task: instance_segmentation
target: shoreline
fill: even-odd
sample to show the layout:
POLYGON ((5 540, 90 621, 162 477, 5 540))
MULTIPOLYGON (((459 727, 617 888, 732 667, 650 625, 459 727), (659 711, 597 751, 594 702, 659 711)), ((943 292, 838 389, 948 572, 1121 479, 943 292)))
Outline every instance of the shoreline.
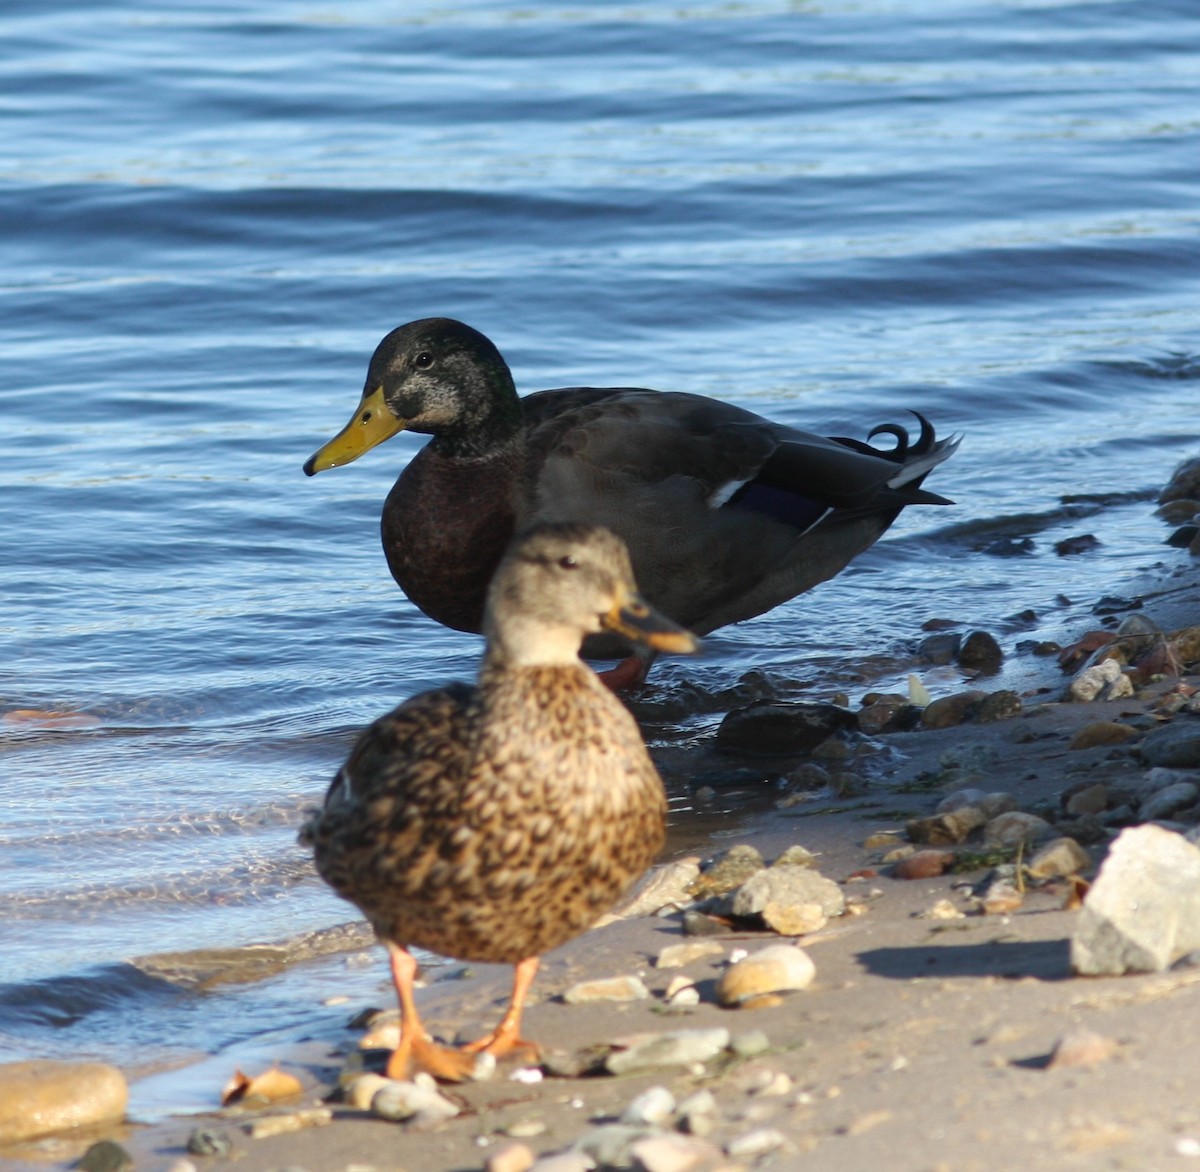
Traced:
MULTIPOLYGON (((878 735, 862 793, 761 794, 768 808, 730 818, 703 816, 705 855, 738 843, 753 844, 767 860, 800 843, 861 910, 797 940, 816 964, 815 984, 762 1009, 725 1009, 713 1004, 713 987, 734 949, 754 950, 781 938, 761 931, 716 937, 722 951, 677 970, 694 979, 701 1001, 687 1014, 663 1013, 663 993, 676 972, 652 964, 663 948, 683 940, 678 917, 638 916, 596 928, 546 958, 528 1014, 528 1033, 550 1049, 579 1050, 627 1033, 726 1028, 732 1036, 766 1034, 767 1051, 690 1070, 513 1083, 504 1064, 492 1080, 443 1090, 462 1113, 429 1131, 384 1121, 328 1099, 359 1032, 343 1029, 261 1052, 303 1083, 303 1098, 271 1110, 284 1113, 320 1105, 332 1110, 332 1124, 257 1140, 245 1132, 251 1116, 218 1109, 215 1076, 227 1053, 175 1071, 175 1076, 212 1079, 213 1110, 6 1149, 6 1167, 69 1166, 95 1137, 116 1139, 134 1158, 136 1168, 166 1169, 184 1159, 198 1168, 406 1169, 410 1172, 479 1168, 506 1144, 523 1143, 533 1156, 562 1151, 602 1119, 616 1119, 641 1090, 665 1085, 677 1100, 706 1087, 717 1097, 720 1120, 702 1168, 743 1169, 771 1159, 783 1166, 988 1169, 1014 1162, 1068 1167, 1153 1166, 1176 1159, 1183 1139, 1200 1138, 1200 1115, 1189 1104, 1200 1060, 1179 1047, 1173 1021, 1200 1010, 1200 968, 1112 978, 1071 977, 1066 947, 1077 912, 1064 909, 1062 885, 1032 892, 1011 915, 967 915, 945 921, 917 918, 943 900, 964 907, 963 883, 979 881, 980 873, 899 881, 864 843, 873 832, 902 831, 907 818, 931 815, 944 789, 920 781, 946 773, 948 760, 981 776, 981 788, 1010 792, 1021 809, 1051 805, 1083 778, 1137 773, 1136 743, 1071 750, 1071 740, 1086 724, 1145 717, 1174 680, 1152 685, 1136 697, 1088 703, 1058 701, 1071 677, 1046 661, 1008 656, 1001 686, 1024 692, 1025 710, 1011 719, 878 735), (556 998, 577 980, 638 974, 651 993, 646 1001, 567 1006, 556 998), (1046 1069, 1054 1043, 1081 1025, 1115 1041, 1113 1056, 1084 1069, 1046 1069), (224 1131, 234 1145, 229 1157, 188 1155, 187 1138, 199 1127, 224 1131), (737 1139, 755 1130, 778 1132, 781 1145, 758 1157, 738 1155, 737 1139)), ((509 970, 480 964, 464 979, 436 979, 420 993, 430 1029, 446 1037, 475 1034, 508 993, 509 970)), ((1144 601, 1137 611, 1168 632, 1200 619, 1200 565, 1179 558, 1117 589, 1144 601)), ((702 746, 655 753, 665 774, 682 776, 740 764, 707 740, 702 746)), ((1183 678, 1200 687, 1194 665, 1183 678)))

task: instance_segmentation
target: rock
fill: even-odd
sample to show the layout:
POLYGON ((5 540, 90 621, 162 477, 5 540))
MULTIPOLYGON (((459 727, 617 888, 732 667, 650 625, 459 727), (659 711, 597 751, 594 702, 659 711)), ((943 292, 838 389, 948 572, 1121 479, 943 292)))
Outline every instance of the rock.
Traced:
POLYGON ((1129 725, 1111 721, 1095 721, 1082 726, 1071 739, 1068 746, 1070 750, 1086 750, 1094 747, 1120 744, 1130 739, 1138 734, 1138 730, 1129 725))
POLYGON ((1023 895, 1009 880, 1001 878, 990 883, 980 899, 980 908, 986 915, 1007 915, 1019 910, 1023 903, 1023 895))
POLYGON ((91 1144, 75 1166, 83 1172, 122 1172, 133 1167, 133 1158, 122 1146, 112 1141, 106 1140, 91 1144))
POLYGON ((1046 843, 1032 858, 1027 867, 1030 874, 1039 879, 1061 878, 1087 871, 1091 865, 1091 856, 1080 844, 1070 837, 1062 837, 1046 843))
POLYGON ((727 1007, 737 1007, 750 999, 764 994, 803 989, 809 986, 815 977, 815 965, 803 950, 792 945, 780 944, 767 946, 729 966, 722 975, 716 986, 717 1003, 727 1007))
POLYGON ((739 1033, 732 1038, 729 1048, 734 1055, 743 1059, 755 1057, 768 1052, 771 1048, 770 1040, 762 1030, 755 1029, 739 1033))
POLYGON ((837 705, 813 702, 801 703, 784 703, 764 700, 730 712, 723 720, 718 730, 716 741, 718 748, 742 752, 779 754, 810 751, 838 732, 857 728, 857 720, 854 713, 837 705))
POLYGON ((614 977, 583 981, 574 985, 562 994, 563 1001, 568 1004, 583 1004, 599 1002, 629 1002, 648 999, 650 994, 644 983, 635 975, 623 975, 614 977))
POLYGON ((765 868, 765 862, 756 848, 745 844, 739 844, 717 856, 713 861, 688 887, 688 894, 695 899, 701 899, 735 890, 754 874, 765 868))
POLYGON ((569 1149, 566 1151, 545 1156, 538 1159, 529 1172, 593 1172, 597 1165, 589 1156, 582 1152, 569 1149))
POLYGON ((1084 669, 1072 680, 1067 689, 1065 699, 1069 701, 1090 702, 1100 699, 1115 699, 1132 694, 1132 685, 1123 672, 1120 663, 1113 659, 1109 658, 1084 669))
POLYGON ((294 1132, 314 1127, 329 1125, 333 1120, 333 1114, 330 1109, 322 1107, 262 1116, 245 1125, 246 1132, 254 1139, 261 1139, 294 1132))
POLYGON ((991 820, 984 829, 984 841, 987 845, 1015 847, 1023 843, 1031 843, 1048 837, 1053 834, 1053 829, 1047 821, 1035 815, 1019 811, 1011 811, 991 820))
POLYGON ((926 909, 916 914, 915 918, 930 920, 953 920, 965 918, 965 913, 957 907, 948 899, 941 899, 926 909))
POLYGON ((83 1126, 118 1122, 123 1118, 128 1098, 126 1082, 120 1071, 110 1065, 37 1060, 0 1065, 0 1144, 11 1144, 83 1126))
POLYGON ((1101 542, 1092 534, 1082 534, 1056 542, 1054 548, 1056 555, 1060 557, 1072 556, 1093 551, 1101 546, 1101 542))
POLYGON ((830 785, 831 779, 829 772, 817 763, 809 761, 804 763, 787 773, 784 778, 789 789, 794 790, 808 791, 824 789, 830 785))
POLYGON ((1195 804, 1200 797, 1200 788, 1188 781, 1181 781, 1167 786, 1152 794, 1141 803, 1137 814, 1145 822, 1167 819, 1178 812, 1195 804))
POLYGON ((931 878, 942 875, 955 862, 956 855, 954 851, 929 849, 917 852, 895 863, 892 872, 894 878, 904 880, 915 880, 931 878))
POLYGON ((786 1139, 779 1130, 768 1128, 760 1128, 737 1137, 726 1144, 726 1153, 733 1159, 754 1159, 779 1150, 785 1145, 786 1139))
POLYGON ((895 831, 885 831, 873 833, 862 842, 863 849, 872 851, 888 850, 901 845, 903 841, 899 833, 895 831))
POLYGON ((962 636, 955 632, 941 632, 929 635, 920 641, 917 648, 917 658, 919 662, 939 666, 949 665, 958 653, 962 644, 962 636))
POLYGON ((659 969, 679 968, 706 957, 724 955, 725 947, 715 940, 697 940, 671 945, 661 950, 655 960, 655 967, 659 969))
POLYGON ((727 935, 733 933, 733 924, 726 919, 706 914, 693 909, 684 912, 682 922, 684 936, 705 938, 727 935))
POLYGON ((535 1165, 535 1155, 527 1145, 517 1142, 510 1142, 499 1147, 490 1154, 484 1164, 485 1172, 528 1172, 535 1165))
POLYGON ((1127 829, 1116 838, 1096 879, 1086 895, 1071 941, 1071 962, 1075 971, 1086 976, 1162 970, 1200 946, 1200 850, 1181 836, 1153 824, 1127 829))
POLYGON ((973 806, 961 806, 952 810, 926 818, 912 819, 906 825, 906 832, 910 841, 919 844, 938 846, 954 845, 965 841, 971 832, 987 823, 988 818, 980 808, 973 806))
POLYGON ((676 1134, 644 1137, 630 1145, 629 1152, 633 1160, 633 1167, 640 1172, 691 1172, 713 1162, 720 1154, 718 1149, 695 1138, 676 1134))
POLYGON ((1109 795, 1108 787, 1102 783, 1096 783, 1068 793, 1064 808, 1067 814, 1076 817, 1099 814, 1107 810, 1109 795))
POLYGON ((638 1141, 656 1134, 656 1130, 644 1127, 610 1123, 594 1127, 578 1138, 571 1146, 571 1150, 584 1155, 592 1161, 592 1167, 605 1168, 629 1168, 632 1164, 631 1146, 638 1141))
POLYGON ((818 931, 826 925, 828 920, 820 905, 815 903, 793 904, 785 902, 768 901, 760 913, 765 926, 782 936, 801 936, 818 931))
POLYGON ((1002 690, 986 695, 974 713, 975 720, 979 723, 991 723, 1013 719, 1021 714, 1023 706, 1019 694, 1011 690, 1002 690))
POLYGON ((964 788, 949 793, 935 806, 935 814, 943 814, 967 807, 979 807, 985 797, 984 791, 976 788, 964 788))
POLYGON ((678 1031, 638 1036, 628 1040, 628 1044, 610 1053, 604 1061, 605 1069, 614 1074, 622 1074, 661 1067, 690 1066, 702 1064, 718 1054, 728 1046, 730 1038, 727 1028, 678 1031))
POLYGON ((514 1139, 521 1139, 532 1138, 545 1133, 547 1129, 547 1125, 544 1120, 530 1117, 515 1121, 504 1129, 504 1135, 514 1139))
MULTIPOLYGON (((788 909, 808 908, 813 904, 827 917, 839 916, 845 911, 845 898, 840 886, 817 872, 803 867, 785 866, 766 869, 757 873, 739 887, 728 899, 728 913, 741 918, 763 914, 768 907, 774 905, 773 915, 785 916, 788 909)), ((723 906, 714 910, 721 914, 726 910, 723 906)), ((800 914, 812 917, 811 911, 806 910, 800 914)))
POLYGON ((1003 663, 1003 653, 996 639, 986 631, 976 630, 969 633, 963 641, 957 656, 958 665, 964 670, 978 674, 990 675, 998 672, 1003 663))
POLYGON ((375 1094, 393 1081, 381 1075, 369 1073, 357 1077, 345 1090, 345 1101, 354 1108, 365 1111, 370 1109, 375 1094))
POLYGON ((1001 815, 1018 809, 1019 803, 1014 795, 1005 791, 996 791, 985 794, 977 804, 989 821, 1001 815))
POLYGON ((206 1157, 227 1157, 232 1150, 233 1144, 229 1135, 221 1130, 208 1127, 198 1127, 191 1132, 186 1143, 186 1150, 189 1154, 206 1157))
POLYGON ((710 1090, 704 1089, 691 1093, 677 1105, 678 1126, 686 1133, 700 1137, 711 1134, 718 1124, 718 1109, 715 1097, 710 1090))
POLYGON ((1055 1046, 1048 1058, 1046 1068, 1053 1069, 1071 1067, 1091 1066, 1107 1060, 1116 1051, 1116 1041, 1088 1030, 1079 1030, 1063 1037, 1055 1046))
POLYGON ((967 720, 974 710, 983 701, 985 693, 972 690, 933 700, 923 711, 921 721, 923 727, 931 729, 941 729, 955 727, 967 720))
POLYGON ((793 844, 784 851, 772 862, 771 867, 797 866, 816 869, 817 865, 817 858, 813 853, 803 846, 798 844, 793 844))
POLYGON ((1195 499, 1200 497, 1200 457, 1194 457, 1183 461, 1174 471, 1170 480, 1158 498, 1160 504, 1176 500, 1188 498, 1195 499))
POLYGON ((371 1101, 371 1112, 381 1118, 392 1121, 409 1122, 418 1127, 430 1126, 456 1116, 459 1112, 459 1107, 441 1094, 431 1085, 414 1082, 389 1080, 389 1085, 378 1090, 371 1101))
POLYGON ((687 891, 700 874, 699 861, 693 857, 679 860, 651 869, 625 897, 611 915, 612 919, 622 919, 653 914, 667 907, 683 907, 692 901, 687 891))
POLYGON ((664 1086, 652 1086, 643 1091, 630 1102, 620 1116, 620 1122, 627 1125, 658 1127, 666 1126, 674 1113, 676 1105, 674 1095, 664 1086))
POLYGON ((1180 716, 1166 726, 1148 735, 1138 747, 1137 753, 1148 765, 1183 769, 1200 767, 1200 720, 1180 716))
POLYGON ((859 729, 870 737, 886 731, 898 731, 920 713, 911 713, 914 707, 905 696, 889 696, 874 703, 862 706, 857 715, 859 729))

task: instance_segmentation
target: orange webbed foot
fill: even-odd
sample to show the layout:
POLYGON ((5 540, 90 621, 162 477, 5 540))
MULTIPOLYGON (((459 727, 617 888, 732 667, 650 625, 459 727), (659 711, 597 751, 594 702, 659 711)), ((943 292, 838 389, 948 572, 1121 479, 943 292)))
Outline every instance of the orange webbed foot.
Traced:
POLYGON ((418 1072, 425 1072, 441 1082, 459 1082, 470 1081, 478 1077, 482 1071, 477 1054, 462 1048, 444 1046, 425 1039, 407 1039, 390 1055, 386 1069, 387 1077, 400 1080, 409 1080, 418 1072))

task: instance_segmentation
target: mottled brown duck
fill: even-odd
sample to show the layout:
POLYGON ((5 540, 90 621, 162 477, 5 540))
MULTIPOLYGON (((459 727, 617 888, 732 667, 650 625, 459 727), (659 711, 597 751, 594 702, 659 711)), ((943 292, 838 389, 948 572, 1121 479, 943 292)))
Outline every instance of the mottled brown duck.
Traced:
MULTIPOLYGON (((950 503, 920 487, 925 475, 954 452, 958 438, 938 439, 923 416, 915 442, 898 424, 881 424, 867 436, 890 435, 893 445, 885 450, 861 441, 810 434, 707 397, 642 389, 580 387, 541 391, 519 399, 509 367, 488 337, 456 320, 434 318, 411 322, 388 333, 373 354, 360 404, 347 426, 304 465, 308 475, 349 462, 403 429, 433 436, 401 472, 382 509, 382 538, 389 569, 405 593, 428 617, 457 630, 480 632, 486 587, 512 534, 537 521, 576 521, 606 525, 626 541, 641 590, 650 603, 699 635, 767 611, 835 575, 880 537, 906 505, 950 503)), ((584 654, 609 659, 641 652, 609 680, 617 687, 641 682, 654 654, 608 633, 587 639, 584 654)))
POLYGON ((401 1042, 389 1060, 388 1075, 403 1078, 414 1066, 451 1081, 470 1076, 479 1050, 500 1056, 528 1044, 520 1038, 520 1013, 540 956, 584 931, 615 903, 652 861, 663 843, 666 804, 663 787, 630 712, 578 657, 582 638, 606 630, 662 651, 691 652, 698 644, 692 635, 647 605, 636 592, 627 551, 619 539, 602 527, 543 523, 516 541, 494 574, 485 614, 486 647, 476 687, 457 684, 412 697, 364 730, 301 837, 313 846, 317 870, 339 895, 358 906, 388 949, 401 1012, 401 1042), (455 1049, 428 1040, 413 998, 414 961, 410 946, 467 961, 515 964, 512 1002, 495 1031, 477 1042, 455 1049))

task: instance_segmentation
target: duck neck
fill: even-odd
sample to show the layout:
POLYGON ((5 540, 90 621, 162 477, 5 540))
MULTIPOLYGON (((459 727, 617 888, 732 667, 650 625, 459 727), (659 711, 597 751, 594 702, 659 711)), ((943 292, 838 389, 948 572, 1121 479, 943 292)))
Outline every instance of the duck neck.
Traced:
POLYGON ((486 388, 477 390, 460 406, 453 423, 441 425, 429 445, 440 457, 458 459, 478 459, 490 456, 504 449, 523 447, 523 410, 510 373, 501 360, 501 366, 487 366, 485 377, 486 388))
POLYGON ((563 668, 586 670, 579 657, 580 635, 578 627, 549 625, 543 620, 528 622, 518 618, 510 618, 502 628, 493 623, 484 624, 487 647, 484 658, 484 667, 488 670, 506 670, 526 668, 563 668))

